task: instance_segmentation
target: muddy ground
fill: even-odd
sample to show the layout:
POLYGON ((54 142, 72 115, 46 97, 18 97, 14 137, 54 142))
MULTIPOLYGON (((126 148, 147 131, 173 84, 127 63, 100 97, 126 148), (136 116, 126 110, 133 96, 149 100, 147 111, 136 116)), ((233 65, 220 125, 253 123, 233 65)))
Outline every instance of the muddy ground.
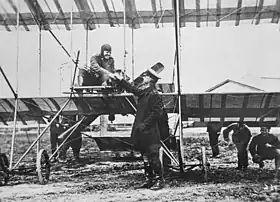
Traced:
MULTIPOLYGON (((181 175, 176 172, 170 172, 166 177, 167 187, 161 190, 155 191, 147 189, 134 189, 144 181, 142 166, 141 160, 136 158, 131 159, 130 152, 113 153, 106 151, 100 151, 94 141, 88 138, 84 138, 83 144, 83 148, 81 153, 82 161, 78 163, 72 160, 72 155, 71 148, 68 152, 67 163, 56 163, 52 165, 52 172, 48 184, 44 185, 40 185, 36 176, 25 176, 15 175, 11 176, 7 185, 0 187, 0 201, 106 201, 104 202, 115 201, 280 201, 279 189, 280 183, 274 181, 274 162, 266 160, 264 169, 259 169, 257 164, 253 164, 251 158, 249 168, 245 171, 239 171, 235 170, 237 160, 236 149, 231 149, 224 143, 220 144, 221 156, 218 158, 211 158, 211 151, 208 142, 208 136, 199 134, 201 135, 186 136, 184 139, 185 156, 187 164, 199 163, 200 151, 201 146, 206 146, 206 151, 208 159, 210 163, 210 169, 208 173, 208 182, 203 179, 204 174, 199 166, 181 175)), ((16 161, 35 137, 28 135, 22 135, 16 139, 16 161)), ((10 135, 0 135, 0 140, 2 151, 9 155, 10 145, 10 135)), ((33 151, 26 157, 24 162, 19 166, 35 165, 36 154, 35 156, 36 146, 33 151)), ((48 135, 46 135, 41 142, 41 148, 49 149, 48 135)))

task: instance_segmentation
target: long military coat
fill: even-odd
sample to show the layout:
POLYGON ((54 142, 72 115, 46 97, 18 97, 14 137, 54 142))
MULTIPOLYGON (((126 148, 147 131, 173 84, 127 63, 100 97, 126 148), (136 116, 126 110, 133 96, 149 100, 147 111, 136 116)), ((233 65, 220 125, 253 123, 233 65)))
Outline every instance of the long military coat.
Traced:
POLYGON ((146 152, 147 148, 154 144, 160 144, 160 132, 159 127, 158 120, 163 114, 163 103, 161 98, 158 92, 154 87, 150 87, 144 90, 139 90, 126 81, 122 80, 120 85, 137 96, 138 100, 136 107, 136 114, 131 133, 132 142, 137 150, 141 152, 146 152), (140 124, 144 124, 144 129, 140 131, 139 126, 140 124))

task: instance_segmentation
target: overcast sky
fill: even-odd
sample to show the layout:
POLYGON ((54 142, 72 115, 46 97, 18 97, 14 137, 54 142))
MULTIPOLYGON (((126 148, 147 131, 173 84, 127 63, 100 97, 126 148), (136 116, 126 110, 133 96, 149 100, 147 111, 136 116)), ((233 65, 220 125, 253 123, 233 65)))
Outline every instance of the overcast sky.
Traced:
MULTIPOLYGON (((280 40, 279 25, 267 23, 253 26, 250 22, 245 22, 236 28, 232 23, 225 23, 218 28, 212 26, 200 28, 190 27, 181 28, 182 44, 182 55, 181 78, 184 92, 201 92, 227 79, 237 79, 244 75, 249 74, 259 76, 267 76, 280 77, 280 62, 279 58, 280 48, 280 40)), ((174 35, 174 29, 172 25, 166 25, 157 29, 153 25, 134 30, 134 43, 135 75, 159 61, 165 65, 165 69, 162 73, 162 82, 172 82, 172 77, 175 48, 174 35)), ((59 96, 62 91, 69 91, 70 81, 70 68, 73 64, 55 40, 47 31, 42 31, 42 74, 41 96, 59 96), (63 67, 60 75, 59 67, 63 67)), ((19 69, 18 74, 19 96, 39 96, 39 67, 38 45, 39 38, 38 31, 29 32, 21 31, 19 35, 19 69)), ((116 61, 116 68, 123 69, 124 59, 124 28, 110 28, 106 26, 89 32, 89 56, 100 51, 100 46, 104 43, 110 43, 113 48, 113 55, 116 61)), ((16 87, 17 41, 17 32, 8 32, 2 31, 0 39, 0 63, 14 87, 16 87)), ((72 55, 76 54, 79 49, 81 53, 79 67, 86 64, 86 32, 82 29, 77 29, 73 31, 54 30, 55 34, 70 53, 72 43, 72 55)), ((131 63, 132 50, 131 29, 126 29, 126 43, 128 52, 127 61, 127 71, 131 76, 131 63)), ((1 74, 0 79, 0 97, 12 96, 1 74)))

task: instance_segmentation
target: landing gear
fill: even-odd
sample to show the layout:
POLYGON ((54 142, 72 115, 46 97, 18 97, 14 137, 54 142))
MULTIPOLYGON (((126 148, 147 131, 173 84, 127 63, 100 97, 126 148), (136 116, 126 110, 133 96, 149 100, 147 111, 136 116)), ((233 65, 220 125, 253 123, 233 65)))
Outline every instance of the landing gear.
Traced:
POLYGON ((42 149, 41 149, 37 155, 36 169, 38 178, 39 181, 42 185, 47 183, 49 179, 50 175, 50 167, 49 155, 48 155, 46 150, 42 149))

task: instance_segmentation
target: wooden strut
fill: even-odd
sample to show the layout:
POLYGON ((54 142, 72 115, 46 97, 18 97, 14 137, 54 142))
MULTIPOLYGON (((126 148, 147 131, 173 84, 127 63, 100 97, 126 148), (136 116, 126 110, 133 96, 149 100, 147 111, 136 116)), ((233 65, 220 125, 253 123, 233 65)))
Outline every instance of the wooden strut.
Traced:
POLYGON ((180 45, 181 47, 180 32, 180 17, 179 4, 179 0, 173 0, 174 5, 175 17, 175 31, 176 51, 176 56, 177 76, 178 99, 179 115, 179 136, 176 138, 177 140, 178 153, 180 166, 180 170, 183 174, 184 170, 184 163, 182 142, 183 142, 182 138, 183 134, 182 125, 182 116, 181 97, 181 91, 180 76, 181 56, 181 52, 180 45))
MULTIPOLYGON (((28 148, 26 151, 19 159, 13 167, 11 166, 10 170, 12 170, 16 168, 22 160, 29 152, 33 147, 40 139, 44 134, 57 117, 61 114, 65 107, 67 106, 71 99, 73 94, 73 88, 71 89, 71 93, 69 97, 69 98, 60 109, 55 115, 52 119, 43 130, 37 137, 33 142, 28 148)), ((76 66, 75 65, 75 70, 74 77, 75 78, 76 71, 78 63, 78 61, 80 52, 79 50, 77 56, 76 61, 73 60, 76 66)), ((74 82, 74 78, 73 80, 72 86, 74 82)))
POLYGON ((81 123, 82 123, 85 118, 86 117, 82 117, 82 119, 78 122, 72 126, 60 135, 59 138, 65 138, 63 141, 55 151, 50 157, 49 159, 51 160, 58 152, 60 149, 71 136, 81 123), (66 138, 63 136, 66 135, 69 131, 72 131, 69 133, 70 134, 66 136, 66 138))
POLYGON ((68 99, 64 104, 62 107, 55 115, 52 119, 47 125, 44 129, 40 134, 33 142, 28 148, 26 151, 20 158, 15 165, 11 168, 9 169, 11 170, 17 167, 22 160, 29 152, 32 148, 39 140, 44 134, 50 126, 54 121, 60 114, 63 110, 68 104, 70 101, 70 99, 68 99))
POLYGON ((10 157, 10 162, 9 169, 13 168, 12 167, 13 159, 14 145, 16 129, 16 120, 17 116, 18 102, 18 96, 17 92, 15 92, 5 73, 1 66, 0 67, 0 71, 9 87, 13 94, 15 99, 14 117, 13 120, 14 124, 12 136, 11 148, 10 157))

